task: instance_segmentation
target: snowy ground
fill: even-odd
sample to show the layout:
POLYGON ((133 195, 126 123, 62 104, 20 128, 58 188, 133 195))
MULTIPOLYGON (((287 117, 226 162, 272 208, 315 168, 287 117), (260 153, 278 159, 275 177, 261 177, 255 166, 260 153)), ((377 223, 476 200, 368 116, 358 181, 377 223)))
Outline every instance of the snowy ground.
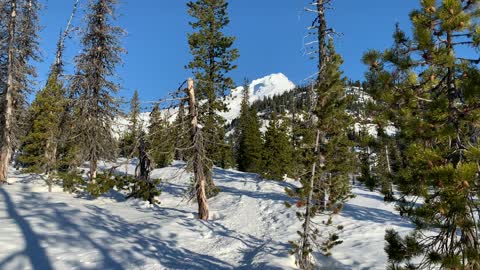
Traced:
MULTIPOLYGON (((294 260, 288 253, 289 246, 288 241, 297 239, 296 231, 300 226, 293 209, 286 209, 284 203, 288 198, 284 193, 284 188, 294 184, 271 181, 263 181, 254 175, 228 170, 215 169, 215 179, 222 192, 219 196, 210 200, 211 221, 205 222, 196 219, 196 204, 185 201, 184 193, 188 186, 189 176, 181 170, 181 163, 168 168, 154 171, 153 176, 165 179, 160 206, 152 206, 136 201, 125 201, 122 195, 114 192, 95 200, 63 193, 57 188, 50 194, 42 181, 37 176, 20 174, 12 169, 9 181, 12 185, 0 187, 0 269, 34 269, 38 270, 61 269, 270 269, 295 269, 294 260)), ((346 227, 341 236, 345 243, 336 248, 331 258, 319 258, 321 269, 385 269, 386 256, 384 250, 384 229, 391 228, 406 231, 412 229, 407 221, 400 218, 391 205, 385 205, 381 196, 356 186, 353 191, 357 196, 347 204, 341 216, 335 218, 335 224, 346 227)), ((131 172, 134 165, 126 165, 123 169, 131 172)))

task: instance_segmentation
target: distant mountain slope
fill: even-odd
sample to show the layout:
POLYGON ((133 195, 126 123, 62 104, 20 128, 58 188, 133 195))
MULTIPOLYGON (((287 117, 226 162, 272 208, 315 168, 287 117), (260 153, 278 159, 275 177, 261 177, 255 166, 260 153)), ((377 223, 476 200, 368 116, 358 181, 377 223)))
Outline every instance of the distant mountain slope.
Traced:
MULTIPOLYGON (((295 88, 295 84, 288 79, 284 74, 280 73, 276 73, 253 81, 250 83, 249 90, 250 104, 256 101, 261 100, 267 97, 271 97, 280 95, 286 92, 293 90, 295 88)), ((229 111, 221 114, 226 120, 228 124, 235 119, 240 115, 241 104, 243 97, 243 85, 232 90, 225 100, 227 104, 229 111)))
MULTIPOLYGON (((261 100, 268 97, 278 96, 295 88, 295 84, 288 79, 284 74, 280 73, 272 74, 259 79, 253 80, 250 84, 250 103, 261 100)), ((230 123, 240 115, 240 107, 242 99, 243 86, 232 89, 230 94, 225 97, 225 101, 229 110, 228 112, 220 113, 225 119, 227 123, 230 123)), ((124 117, 117 117, 113 128, 114 132, 117 136, 125 132, 130 122, 124 117)), ((140 119, 143 124, 144 128, 147 128, 150 120, 149 111, 141 114, 140 119)), ((174 122, 175 116, 175 109, 169 110, 168 115, 174 115, 169 119, 174 122)))

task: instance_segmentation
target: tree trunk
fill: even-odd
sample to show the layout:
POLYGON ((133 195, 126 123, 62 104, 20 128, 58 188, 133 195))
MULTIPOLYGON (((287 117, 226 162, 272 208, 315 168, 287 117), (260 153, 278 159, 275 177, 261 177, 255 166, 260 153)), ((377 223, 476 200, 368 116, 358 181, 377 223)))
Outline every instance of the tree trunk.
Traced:
MULTIPOLYGON (((303 264, 309 261, 309 254, 308 249, 309 251, 310 245, 308 239, 310 235, 309 231, 311 228, 310 224, 311 222, 311 209, 312 203, 315 178, 317 165, 317 160, 315 159, 312 165, 310 182, 309 185, 309 191, 306 204, 305 220, 304 227, 302 246, 302 256, 301 260, 303 264)), ((320 136, 320 132, 321 131, 317 130, 316 142, 315 147, 315 154, 318 154, 320 136)))
POLYGON ((12 11, 9 24, 8 45, 8 56, 7 79, 7 86, 4 99, 4 126, 2 134, 1 133, 2 139, 0 153, 0 184, 7 183, 8 168, 11 160, 12 152, 12 131, 14 118, 13 111, 13 98, 15 89, 14 86, 14 78, 13 74, 14 70, 14 41, 16 22, 16 0, 11 0, 11 5, 12 11))
POLYGON ((198 218, 202 220, 208 220, 209 214, 208 206, 205 188, 205 184, 206 180, 205 175, 205 152, 202 134, 200 129, 198 127, 198 114, 196 104, 194 87, 193 86, 193 80, 189 78, 188 83, 188 91, 187 91, 189 98, 189 111, 191 118, 191 137, 194 151, 193 156, 193 167, 195 184, 194 185, 195 190, 195 194, 198 205, 198 218))
POLYGON ((150 172, 150 160, 147 153, 146 145, 145 140, 143 132, 140 136, 139 143, 138 152, 139 150, 139 173, 136 177, 142 181, 147 181, 149 180, 150 172))
MULTIPOLYGON (((327 51, 327 24, 325 14, 325 5, 327 4, 327 0, 317 0, 318 27, 318 58, 319 56, 318 69, 319 70, 318 77, 317 86, 320 87, 322 83, 325 79, 325 75, 328 60, 327 51)), ((326 210, 327 201, 327 197, 326 193, 327 189, 327 176, 324 172, 320 177, 320 181, 321 183, 320 188, 325 189, 320 194, 320 199, 321 207, 326 210)), ((325 166, 325 159, 320 150, 319 149, 317 155, 319 159, 319 166, 322 170, 325 166)), ((318 144, 325 144, 327 140, 323 131, 319 131, 319 140, 318 144)), ((318 100, 314 106, 324 106, 324 100, 318 100)), ((321 96, 320 92, 317 98, 321 96)))
POLYGON ((96 159, 92 159, 90 162, 90 179, 91 181, 95 181, 95 180, 97 176, 97 161, 96 159))
POLYGON ((387 169, 390 174, 392 173, 390 161, 390 156, 388 155, 390 155, 388 147, 388 145, 386 145, 385 148, 386 159, 387 165, 387 169))

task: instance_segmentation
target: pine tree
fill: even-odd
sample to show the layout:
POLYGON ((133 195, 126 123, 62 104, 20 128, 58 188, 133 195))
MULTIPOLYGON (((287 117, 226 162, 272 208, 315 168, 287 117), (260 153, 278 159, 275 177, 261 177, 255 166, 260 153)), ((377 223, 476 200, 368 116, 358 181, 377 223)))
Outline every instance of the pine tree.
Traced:
MULTIPOLYGON (((400 85, 402 81, 408 80, 409 76, 409 71, 398 71, 394 76, 385 70, 385 67, 381 60, 383 54, 373 50, 369 50, 363 57, 363 62, 371 68, 366 74, 366 80, 363 85, 363 90, 373 99, 362 104, 362 120, 365 126, 372 123, 376 128, 377 134, 374 138, 365 130, 362 135, 362 141, 359 145, 364 147, 363 156, 363 175, 361 179, 365 182, 370 189, 380 188, 387 201, 393 200, 393 186, 394 174, 398 173, 398 169, 400 162, 399 151, 400 139, 397 134, 387 134, 388 129, 399 129, 397 123, 402 121, 402 114, 395 112, 394 108, 390 108, 396 98, 392 90, 400 85)), ((399 62, 401 52, 400 43, 405 38, 397 23, 394 38, 396 42, 392 52, 399 62)), ((403 59, 404 65, 408 59, 403 59)))
MULTIPOLYGON (((198 100, 205 100, 205 103, 199 106, 199 121, 203 127, 203 133, 205 137, 206 154, 208 159, 220 165, 225 158, 226 145, 225 126, 225 121, 218 113, 227 109, 222 99, 225 95, 225 91, 233 88, 233 81, 227 74, 236 67, 233 63, 238 57, 238 50, 232 48, 235 38, 227 36, 221 31, 230 23, 227 12, 228 4, 225 0, 196 0, 187 3, 189 15, 195 20, 189 23, 195 32, 188 35, 188 41, 193 59, 187 66, 194 74, 196 81, 196 93, 198 100)), ((207 193, 208 197, 214 196, 218 190, 215 186, 212 177, 213 163, 209 161, 206 165, 207 193)))
POLYGON ((263 161, 264 166, 263 173, 264 178, 268 179, 283 180, 285 176, 291 173, 293 164, 292 163, 292 149, 286 121, 279 121, 275 113, 269 124, 269 126, 265 134, 265 137, 263 161))
POLYGON ((249 105, 249 88, 248 81, 245 81, 243 89, 243 99, 241 105, 241 110, 236 129, 235 128, 237 141, 236 150, 236 157, 239 171, 260 173, 262 169, 262 155, 263 148, 262 135, 260 131, 260 122, 257 114, 257 110, 249 105))
POLYGON ((185 111, 185 105, 183 101, 181 101, 178 107, 179 107, 178 113, 173 125, 173 134, 175 150, 175 160, 188 161, 189 152, 185 148, 189 145, 189 128, 185 111))
POLYGON ((130 133, 134 136, 132 137, 136 139, 140 137, 139 135, 141 132, 142 126, 140 122, 141 105, 140 104, 138 92, 139 91, 135 90, 130 104, 130 116, 129 114, 130 121, 130 125, 129 127, 130 133))
POLYGON ((30 109, 33 120, 32 128, 23 140, 19 161, 27 168, 27 171, 37 173, 44 173, 48 174, 57 167, 56 157, 57 155, 57 139, 60 133, 60 117, 65 105, 65 90, 61 82, 56 74, 52 74, 49 78, 47 83, 43 90, 38 92, 36 97, 32 104, 30 109))
MULTIPOLYGON (((337 214, 341 209, 344 201, 350 198, 349 174, 353 171, 353 161, 352 144, 347 136, 351 121, 346 111, 347 105, 350 101, 345 95, 345 81, 340 70, 342 62, 341 56, 336 53, 332 39, 327 36, 332 32, 327 26, 325 14, 326 6, 332 2, 328 0, 318 0, 313 4, 316 8, 315 12, 316 16, 312 29, 316 31, 315 36, 318 40, 315 50, 318 54, 318 76, 316 84, 316 92, 311 94, 312 98, 309 111, 311 111, 310 124, 316 133, 316 139, 311 151, 305 156, 310 168, 310 172, 301 178, 302 188, 294 190, 287 190, 288 195, 298 198, 297 206, 305 207, 305 211, 298 211, 297 215, 302 222, 302 230, 298 232, 300 240, 292 243, 292 252, 297 258, 297 265, 302 269, 314 269, 312 255, 314 248, 320 246, 322 253, 328 256, 332 248, 342 242, 336 231, 321 230, 313 220, 316 216, 337 214)), ((332 225, 331 216, 323 225, 332 225)))
MULTIPOLYGON (((56 167, 59 177, 63 179, 62 183, 65 191, 73 191, 73 185, 64 179, 68 178, 72 179, 74 178, 79 179, 79 177, 73 174, 68 177, 64 177, 68 171, 75 171, 77 167, 74 161, 75 160, 76 142, 68 139, 71 132, 70 127, 72 113, 73 95, 73 91, 69 91, 67 90, 64 95, 65 99, 63 110, 59 116, 59 123, 60 131, 58 136, 56 139, 57 143, 56 156, 56 167)), ((64 72, 64 67, 63 56, 65 48, 65 41, 69 36, 73 29, 71 25, 77 11, 80 0, 74 0, 73 8, 65 29, 61 35, 57 44, 57 48, 55 61, 51 69, 51 74, 60 74, 57 76, 61 77, 64 72)))
MULTIPOLYGON (((70 30, 72 20, 77 8, 78 0, 76 0, 72 13, 66 28, 60 35, 55 56, 55 60, 51 67, 46 85, 42 90, 38 92, 35 99, 30 107, 31 126, 26 135, 22 140, 21 153, 19 161, 23 166, 27 167, 27 171, 38 173, 44 173, 48 175, 60 167, 57 161, 59 142, 59 137, 61 134, 61 117, 67 102, 65 95, 66 91, 64 87, 61 78, 63 71, 63 60, 64 44, 70 30)), ((47 183, 51 184, 51 175, 47 183)))
POLYGON ((71 138, 75 138, 78 152, 76 156, 90 163, 90 179, 95 180, 97 172, 97 163, 100 158, 113 159, 115 155, 115 141, 112 136, 112 123, 118 111, 118 104, 113 95, 120 87, 112 81, 116 66, 121 63, 121 55, 124 51, 120 44, 119 38, 123 33, 122 28, 112 25, 115 18, 115 10, 116 0, 96 0, 89 3, 89 12, 86 18, 87 25, 83 34, 82 42, 83 48, 81 52, 76 58, 76 73, 71 82, 70 88, 75 99, 73 106, 72 127, 72 134, 71 138))
POLYGON ((156 105, 153 109, 150 115, 150 124, 148 128, 148 136, 149 154, 152 158, 153 163, 156 167, 161 168, 168 166, 172 163, 175 153, 175 145, 173 142, 176 137, 172 137, 171 126, 167 119, 162 115, 159 105, 156 105))
POLYGON ((138 92, 136 89, 130 102, 130 112, 128 116, 129 123, 127 131, 123 136, 120 143, 120 155, 129 158, 134 156, 138 156, 137 154, 140 135, 142 131, 142 125, 140 117, 141 109, 138 92))
POLYGON ((379 57, 370 57, 371 67, 384 66, 378 73, 388 73, 386 79, 388 94, 383 100, 389 103, 392 114, 392 120, 399 129, 398 142, 403 162, 395 176, 395 182, 401 194, 398 206, 401 213, 410 217, 416 228, 409 236, 402 237, 392 230, 388 231, 385 237, 387 244, 385 249, 389 257, 390 269, 480 269, 479 200, 478 164, 480 160, 477 131, 480 102, 478 95, 478 80, 480 73, 477 59, 466 59, 459 56, 459 47, 465 45, 478 48, 480 39, 478 21, 478 1, 445 0, 439 3, 433 0, 421 1, 421 8, 412 12, 410 17, 413 24, 413 35, 411 39, 403 32, 397 29, 395 36, 395 46, 379 57))
POLYGON ((0 183, 6 183, 8 167, 10 163, 12 154, 15 149, 19 147, 19 140, 26 129, 26 96, 31 90, 31 78, 37 75, 31 61, 38 61, 38 33, 39 29, 38 20, 38 12, 40 8, 38 1, 34 0, 11 0, 9 1, 3 1, 2 9, 2 45, 1 52, 2 58, 1 73, 4 81, 1 98, 2 117, 0 123, 2 128, 0 136, 0 183))

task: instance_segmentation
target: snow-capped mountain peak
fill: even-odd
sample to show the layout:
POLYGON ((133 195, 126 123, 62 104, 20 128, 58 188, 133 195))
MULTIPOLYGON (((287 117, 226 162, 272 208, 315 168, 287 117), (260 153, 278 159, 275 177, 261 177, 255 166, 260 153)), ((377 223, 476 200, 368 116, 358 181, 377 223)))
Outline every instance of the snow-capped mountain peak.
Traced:
MULTIPOLYGON (((283 73, 275 73, 252 81, 249 86, 249 98, 250 104, 258 100, 262 100, 266 97, 271 97, 276 95, 280 95, 295 88, 295 84, 288 79, 283 73)), ((243 97, 243 85, 231 90, 229 95, 225 96, 225 102, 229 111, 221 113, 219 114, 224 117, 227 123, 231 123, 235 119, 239 117, 241 108, 241 104, 243 97)), ((117 138, 126 131, 129 124, 128 119, 121 117, 117 117, 113 129, 117 138)), ((140 120, 145 130, 148 125, 150 120, 150 112, 145 112, 141 114, 140 120)), ((177 109, 173 108, 168 111, 164 111, 164 113, 170 116, 169 120, 174 122, 177 109)))
MULTIPOLYGON (((271 97, 276 95, 280 95, 291 90, 295 88, 295 84, 288 79, 284 74, 280 73, 275 73, 252 81, 249 86, 249 98, 250 104, 258 100, 261 100, 267 97, 271 97)), ((241 104, 243 97, 243 85, 234 89, 232 89, 230 95, 227 96, 225 100, 229 111, 221 114, 225 118, 228 123, 232 121, 239 116, 241 108, 241 104)))

